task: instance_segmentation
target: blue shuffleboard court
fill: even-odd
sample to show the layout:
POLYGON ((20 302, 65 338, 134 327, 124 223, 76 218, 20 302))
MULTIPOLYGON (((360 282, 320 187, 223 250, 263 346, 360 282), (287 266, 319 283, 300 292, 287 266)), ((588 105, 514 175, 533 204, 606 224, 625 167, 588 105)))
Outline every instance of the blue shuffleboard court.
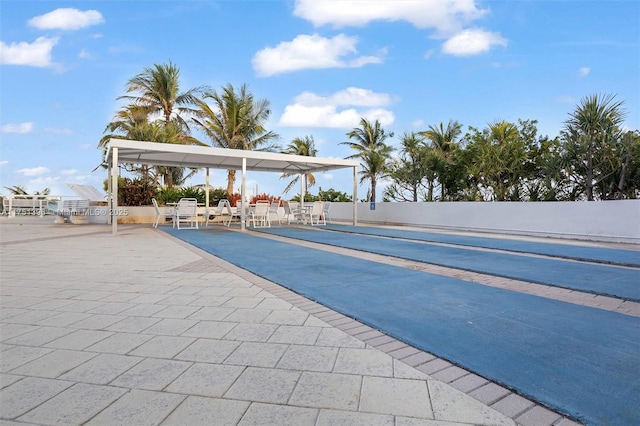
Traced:
POLYGON ((524 256, 520 254, 513 254, 474 250, 469 248, 444 246, 418 241, 409 241, 402 239, 382 239, 378 237, 351 233, 324 231, 319 228, 274 227, 270 228, 260 228, 260 232, 313 242, 331 245, 438 265, 553 286, 567 288, 602 295, 612 296, 634 301, 640 301, 640 269, 611 265, 587 263, 557 259, 524 256))
POLYGON ((419 230, 410 230, 391 228, 381 228, 362 226, 334 225, 326 225, 325 229, 367 235, 409 239, 430 242, 451 244, 536 254, 571 259, 594 262, 640 267, 640 251, 616 249, 581 245, 540 242, 451 234, 430 232, 419 230))
POLYGON ((640 338, 640 318, 471 283, 452 278, 415 271, 264 238, 252 233, 231 232, 225 229, 179 230, 163 227, 166 232, 227 261, 369 325, 414 346, 437 355, 590 425, 640 425, 640 338))

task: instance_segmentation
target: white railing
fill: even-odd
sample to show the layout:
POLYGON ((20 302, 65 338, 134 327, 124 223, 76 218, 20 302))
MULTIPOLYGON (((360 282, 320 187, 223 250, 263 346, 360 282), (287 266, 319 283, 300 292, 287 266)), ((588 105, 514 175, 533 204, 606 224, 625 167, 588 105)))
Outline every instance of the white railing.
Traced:
POLYGON ((62 196, 40 195, 13 195, 3 196, 3 209, 2 214, 10 217, 14 217, 17 215, 23 215, 28 216, 37 215, 43 218, 52 203, 56 203, 62 199, 62 196))

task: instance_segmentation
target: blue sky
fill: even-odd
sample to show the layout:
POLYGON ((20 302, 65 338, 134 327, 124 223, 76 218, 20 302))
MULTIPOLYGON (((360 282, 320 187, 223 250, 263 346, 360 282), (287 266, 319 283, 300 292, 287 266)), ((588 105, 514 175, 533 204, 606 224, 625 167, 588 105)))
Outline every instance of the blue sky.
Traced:
MULTIPOLYGON (((229 83, 236 87, 246 84, 255 97, 269 99, 272 111, 268 128, 280 134, 283 147, 295 137, 314 136, 319 156, 344 158, 353 152, 339 142, 347 141, 346 133, 358 125, 360 118, 379 119, 385 129, 395 132, 394 145, 404 132, 425 130, 429 126, 456 119, 465 127, 483 128, 495 120, 538 119, 539 134, 555 137, 582 98, 597 93, 614 94, 625 103, 628 129, 640 129, 640 1, 575 1, 373 0, 153 1, 49 1, 3 0, 0 6, 0 193, 6 193, 5 186, 23 185, 30 193, 48 187, 55 195, 74 195, 65 183, 83 183, 101 188, 107 172, 93 169, 101 162, 101 151, 96 148, 106 126, 124 103, 115 99, 123 94, 128 80, 148 67, 173 61, 181 70, 181 90, 203 85, 218 89, 229 83)), ((249 173, 249 186, 279 196, 288 182, 275 174, 249 173)), ((350 170, 316 175, 317 186, 351 193, 350 170)), ((212 171, 213 186, 225 186, 226 171, 212 171)), ((204 183, 203 172, 189 183, 204 183)), ((366 186, 359 190, 360 198, 366 194, 366 186)))

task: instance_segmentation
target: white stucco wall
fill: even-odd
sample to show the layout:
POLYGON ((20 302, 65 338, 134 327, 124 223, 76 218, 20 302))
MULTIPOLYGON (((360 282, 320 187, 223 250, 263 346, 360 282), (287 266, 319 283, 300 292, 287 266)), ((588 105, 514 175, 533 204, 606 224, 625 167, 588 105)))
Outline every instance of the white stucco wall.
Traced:
MULTIPOLYGON (((640 243, 640 200, 619 200, 621 201, 583 202, 464 202, 420 203, 376 203, 375 210, 371 210, 368 203, 358 203, 358 221, 364 223, 393 224, 470 230, 492 232, 561 237, 594 240, 640 243)), ((351 221, 352 213, 352 203, 334 203, 331 207, 331 219, 343 221, 351 221)))

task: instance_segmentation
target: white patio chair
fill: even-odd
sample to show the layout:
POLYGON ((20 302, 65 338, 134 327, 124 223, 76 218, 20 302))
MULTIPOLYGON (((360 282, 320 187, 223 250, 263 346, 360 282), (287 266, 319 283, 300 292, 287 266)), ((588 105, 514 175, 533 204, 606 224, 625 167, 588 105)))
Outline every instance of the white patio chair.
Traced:
POLYGON ((323 215, 323 202, 319 201, 315 201, 312 206, 309 210, 309 220, 311 225, 314 226, 322 224, 326 226, 326 222, 323 215))
POLYGON ((183 229, 187 228, 192 229, 198 229, 198 223, 197 200, 194 198, 182 198, 178 203, 175 210, 174 221, 174 228, 176 225, 178 229, 183 229), (188 225, 181 228, 182 222, 188 225))
POLYGON ((326 222, 331 223, 330 216, 330 212, 331 202, 324 201, 323 204, 323 214, 322 212, 323 220, 326 222))
POLYGON ((234 217, 241 218, 241 213, 236 207, 235 211, 231 206, 229 201, 224 199, 228 218, 228 221, 226 226, 229 227, 231 222, 234 217))
POLYGON ((261 227, 269 227, 271 226, 269 214, 270 203, 266 200, 258 200, 253 208, 250 213, 250 217, 249 221, 252 223, 254 228, 261 227))
POLYGON ((280 200, 273 200, 270 205, 268 213, 270 222, 275 216, 275 218, 279 224, 281 224, 281 220, 279 214, 280 200))
POLYGON ((165 219, 164 220, 173 218, 174 213, 172 209, 168 211, 165 207, 160 208, 158 204, 156 198, 152 198, 152 203, 154 207, 156 215, 153 225, 153 228, 157 228, 158 225, 161 218, 165 219))
MULTIPOLYGON (((205 227, 209 225, 209 221, 215 219, 216 217, 220 217, 226 215, 225 208, 227 200, 223 199, 219 201, 219 202, 216 209, 212 212, 208 212, 205 223, 205 227)), ((224 225, 224 217, 222 221, 224 225)))
POLYGON ((286 219, 287 223, 288 224, 290 224, 294 219, 297 223, 300 219, 299 215, 299 211, 295 210, 293 204, 288 201, 282 201, 283 205, 284 213, 283 219, 286 219))

